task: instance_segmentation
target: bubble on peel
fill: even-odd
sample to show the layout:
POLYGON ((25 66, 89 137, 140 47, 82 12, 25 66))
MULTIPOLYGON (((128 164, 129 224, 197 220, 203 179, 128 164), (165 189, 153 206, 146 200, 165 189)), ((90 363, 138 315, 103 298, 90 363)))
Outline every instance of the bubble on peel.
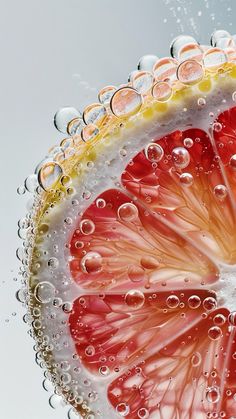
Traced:
POLYGON ((204 72, 203 68, 201 64, 194 60, 186 60, 181 63, 178 67, 177 72, 177 77, 180 82, 186 84, 192 84, 197 83, 202 79, 204 75, 204 72))
POLYGON ((234 170, 236 170, 236 154, 235 154, 231 156, 229 163, 230 167, 234 170))
POLYGON ((88 105, 84 110, 83 115, 83 119, 85 123, 85 124, 89 125, 90 124, 94 124, 98 127, 100 126, 106 117, 107 115, 106 107, 104 105, 97 103, 93 103, 95 104, 88 105))
POLYGON ((195 352, 192 356, 191 359, 191 363, 193 367, 197 367, 201 364, 202 360, 202 357, 200 353, 199 352, 195 352))
POLYGON ((168 83, 164 81, 162 82, 163 81, 155 83, 152 89, 152 94, 153 98, 157 100, 159 102, 165 102, 169 100, 172 95, 172 89, 169 83, 168 83))
POLYGON ((145 71, 152 71, 154 64, 157 62, 158 58, 156 55, 143 55, 145 56, 141 57, 137 66, 138 70, 145 71))
POLYGON ((203 300, 203 308, 208 311, 214 310, 216 308, 217 304, 217 302, 215 298, 211 297, 208 297, 203 300))
POLYGON ((112 111, 115 116, 120 117, 125 117, 133 115, 137 113, 140 109, 142 105, 142 96, 134 89, 130 87, 123 87, 119 89, 113 94, 113 95, 110 102, 110 106, 112 111))
POLYGON ((116 407, 116 411, 119 415, 124 417, 128 415, 130 411, 130 408, 128 404, 124 403, 119 403, 116 407))
POLYGON ((132 80, 132 85, 135 90, 137 90, 137 92, 141 94, 145 94, 151 90, 153 83, 153 76, 151 72, 145 71, 141 71, 136 73, 132 80))
POLYGON ((147 159, 152 162, 157 162, 161 161, 164 155, 164 153, 163 149, 159 144, 151 143, 145 147, 145 151, 144 152, 147 159))
POLYGON ((187 148, 191 148, 192 147, 194 143, 192 139, 190 138, 185 138, 183 142, 184 146, 187 148))
POLYGON ((124 297, 125 302, 130 309, 135 310, 139 309, 143 306, 145 301, 145 297, 143 293, 141 291, 137 290, 131 290, 126 293, 125 298, 124 297))
POLYGON ((213 125, 213 130, 216 132, 220 132, 222 129, 222 124, 218 122, 215 122, 213 125))
POLYGON ((168 58, 163 58, 157 61, 153 68, 153 72, 156 79, 157 80, 161 81, 172 80, 176 79, 177 62, 175 59, 166 57, 168 58))
POLYGON ((110 370, 108 366, 104 365, 105 366, 101 366, 99 369, 99 373, 103 376, 108 376, 110 374, 110 370))
POLYGON ((83 129, 81 131, 81 137, 84 142, 90 141, 94 139, 99 133, 99 131, 98 127, 94 124, 90 124, 83 127, 83 129))
POLYGON ((228 31, 224 30, 217 30, 213 32, 211 36, 211 41, 210 41, 212 46, 215 47, 216 47, 221 38, 226 38, 230 37, 230 35, 228 31))
POLYGON ((188 304, 191 309, 196 309, 201 306, 201 301, 200 297, 196 295, 193 295, 188 298, 188 304))
POLYGON ((210 71, 214 71, 219 67, 220 67, 227 62, 227 57, 224 51, 218 48, 211 48, 205 52, 203 58, 203 63, 205 68, 210 71))
POLYGON ((192 36, 184 35, 179 35, 173 40, 170 46, 170 53, 172 57, 178 59, 179 61, 179 56, 181 49, 185 46, 190 44, 197 45, 198 45, 196 40, 192 36))
POLYGON ((145 276, 145 270, 141 267, 137 265, 132 265, 128 267, 128 275, 129 279, 133 282, 139 282, 144 280, 145 276))
POLYGON ((214 193, 215 197, 219 200, 223 200, 227 197, 228 193, 227 187, 224 185, 216 185, 214 188, 214 193))
POLYGON ((220 391, 219 387, 215 386, 211 386, 213 387, 208 387, 206 390, 206 398, 209 403, 217 403, 219 401, 220 397, 220 391))
POLYGON ((76 118, 69 122, 67 129, 68 134, 72 136, 79 134, 81 131, 83 124, 82 118, 76 118))
POLYGON ((54 297, 55 295, 55 288, 52 284, 47 281, 43 281, 39 283, 38 283, 35 288, 34 291, 34 295, 37 300, 41 303, 43 304, 50 303, 54 297))
POLYGON ((192 186, 194 181, 193 176, 189 173, 182 173, 180 176, 180 182, 182 186, 184 186, 188 187, 192 186))
POLYGON ((203 54, 203 50, 201 48, 198 44, 190 43, 186 45, 185 45, 180 49, 179 54, 179 61, 191 60, 195 60, 196 61, 201 62, 203 54))
POLYGON ((81 115, 79 111, 73 107, 66 107, 59 109, 56 113, 54 117, 54 124, 57 130, 62 133, 66 134, 67 132, 68 125, 72 120, 76 118, 81 117, 81 115))
POLYGON ((82 234, 87 235, 92 234, 95 230, 95 225, 92 220, 86 219, 84 219, 80 222, 79 227, 82 234))
POLYGON ((123 203, 118 209, 118 218, 123 221, 126 222, 130 222, 136 220, 138 217, 138 210, 136 206, 134 204, 130 203, 123 203))
POLYGON ((86 355, 90 357, 90 356, 94 356, 95 354, 95 349, 93 345, 88 345, 90 346, 86 347, 85 352, 86 355))
POLYGON ((59 180, 63 174, 63 171, 61 167, 58 163, 52 162, 46 162, 41 168, 39 171, 38 176, 38 180, 41 187, 46 191, 50 190, 59 180))
POLYGON ((214 341, 215 340, 217 340, 221 338, 222 336, 222 331, 220 327, 216 326, 211 326, 213 327, 209 328, 208 333, 209 338, 214 341))
POLYGON ((102 88, 99 93, 98 95, 98 99, 100 103, 104 104, 104 105, 109 103, 114 93, 117 89, 115 86, 107 86, 103 88, 102 88))
POLYGON ((81 268, 83 272, 91 274, 95 274, 101 272, 102 268, 102 257, 99 253, 95 252, 88 252, 81 260, 80 265, 81 263, 81 268))
POLYGON ((236 311, 231 312, 228 316, 228 321, 230 325, 235 326, 236 326, 236 311))
POLYGON ((179 169, 183 169, 187 167, 189 165, 190 161, 190 156, 188 150, 182 147, 177 147, 172 150, 172 159, 174 163, 175 166, 179 169))
POLYGON ((166 302, 167 306, 170 308, 177 308, 180 302, 179 298, 177 298, 179 297, 175 295, 171 295, 167 297, 166 302))
POLYGON ((146 408, 142 408, 138 410, 137 415, 138 413, 138 418, 141 419, 147 419, 149 416, 149 412, 146 408))

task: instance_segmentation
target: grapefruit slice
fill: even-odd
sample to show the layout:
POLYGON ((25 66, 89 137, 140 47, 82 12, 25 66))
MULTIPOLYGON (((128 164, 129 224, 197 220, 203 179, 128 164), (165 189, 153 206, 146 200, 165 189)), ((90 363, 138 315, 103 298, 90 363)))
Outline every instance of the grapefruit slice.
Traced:
POLYGON ((191 37, 177 38, 171 47, 173 57, 154 61, 154 56, 143 57, 139 64, 139 70, 131 74, 129 83, 118 88, 109 85, 98 94, 100 102, 87 107, 82 115, 72 108, 61 109, 56 115, 55 124, 60 131, 66 130, 71 135, 50 151, 48 156, 36 168, 38 183, 33 206, 21 228, 26 227, 23 262, 29 318, 38 353, 47 376, 55 384, 55 392, 61 395, 78 415, 90 419, 99 417, 106 418, 195 419, 236 417, 236 213, 236 118, 235 93, 236 87, 235 44, 228 33, 225 50, 219 49, 218 40, 222 45, 222 30, 213 34, 213 48, 199 46, 191 37))

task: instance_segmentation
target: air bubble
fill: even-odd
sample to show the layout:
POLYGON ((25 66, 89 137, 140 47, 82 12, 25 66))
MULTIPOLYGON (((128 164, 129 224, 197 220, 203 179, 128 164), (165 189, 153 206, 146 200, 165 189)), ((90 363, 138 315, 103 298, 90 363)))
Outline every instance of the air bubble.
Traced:
POLYGON ((217 403, 219 401, 220 397, 220 392, 219 387, 215 386, 211 386, 213 387, 208 387, 206 390, 206 398, 208 402, 213 403, 217 403))
POLYGON ((178 296, 174 295, 170 295, 166 300, 166 303, 169 308, 177 308, 180 302, 178 296))
POLYGON ((177 147, 173 149, 172 154, 172 158, 175 165, 178 169, 183 169, 187 167, 189 165, 190 161, 190 157, 189 153, 185 148, 181 147, 177 147))
POLYGON ((124 417, 128 415, 130 411, 129 405, 125 403, 119 403, 116 407, 116 411, 119 415, 124 417))
POLYGON ((69 122, 67 129, 68 134, 72 136, 77 135, 81 132, 81 127, 82 129, 83 123, 82 118, 76 118, 69 122))
POLYGON ((179 61, 184 61, 188 59, 194 60, 200 62, 201 62, 203 54, 203 52, 201 48, 198 44, 191 43, 186 45, 185 45, 180 49, 179 54, 179 61))
POLYGON ((177 62, 175 59, 171 58, 163 58, 159 60, 158 60, 154 66, 153 69, 154 75, 156 79, 156 80, 163 81, 172 80, 176 79, 177 62))
POLYGON ((120 117, 127 117, 136 114, 140 109, 142 105, 142 96, 134 89, 130 87, 121 87, 123 88, 118 89, 113 95, 111 99, 110 106, 112 111, 115 116, 120 117))
POLYGON ((216 314, 213 319, 213 321, 216 325, 220 326, 218 325, 223 325, 226 321, 226 319, 224 315, 220 314, 216 314))
POLYGON ((194 143, 192 139, 190 138, 185 138, 183 142, 184 146, 187 148, 191 148, 192 147, 194 143))
POLYGON ((64 405, 64 403, 62 397, 56 394, 54 394, 50 397, 49 401, 49 405, 54 409, 58 409, 57 408, 64 405))
POLYGON ((65 107, 60 109, 56 112, 56 113, 54 117, 54 124, 57 130, 62 133, 66 134, 68 131, 67 132, 68 125, 71 121, 77 118, 81 117, 81 115, 79 111, 73 107, 65 107))
POLYGON ((44 164, 43 165, 39 171, 38 176, 39 183, 42 188, 46 191, 50 190, 58 182, 61 177, 63 173, 61 166, 59 164, 52 162, 48 162, 44 164))
POLYGON ((163 81, 155 83, 152 89, 152 94, 153 98, 160 102, 165 102, 169 100, 172 94, 172 89, 169 83, 163 81))
POLYGON ((188 298, 188 304, 191 309, 196 309, 201 305, 201 301, 200 297, 196 295, 193 295, 188 298))
POLYGON ((119 219, 125 222, 130 222, 136 220, 138 216, 138 210, 136 206, 134 204, 130 203, 123 203, 118 209, 118 215, 119 219))
POLYGON ((204 53, 203 62, 206 69, 210 71, 214 71, 219 67, 223 65, 223 64, 227 62, 227 57, 223 50, 222 50, 218 48, 210 48, 204 53))
POLYGON ((67 415, 68 419, 80 419, 81 417, 79 413, 73 408, 69 409, 69 410, 67 415))
POLYGON ((140 58, 137 68, 142 71, 152 71, 154 64, 157 62, 158 58, 156 55, 144 55, 144 56, 140 58))
POLYGON ((232 95, 232 99, 235 103, 236 101, 236 91, 234 91, 232 95))
POLYGON ((81 221, 79 227, 81 231, 82 234, 87 235, 92 234, 95 230, 95 226, 92 220, 86 219, 85 219, 81 221))
POLYGON ((195 352, 192 356, 191 359, 191 363, 193 367, 197 367, 201 364, 202 360, 202 357, 200 353, 199 352, 195 352))
POLYGON ((85 123, 85 124, 89 125, 90 124, 94 124, 98 127, 102 124, 107 115, 107 112, 105 106, 101 104, 95 103, 86 107, 83 113, 83 119, 85 123))
POLYGON ((223 38, 229 38, 230 36, 229 32, 228 32, 224 30, 216 30, 216 32, 215 30, 211 36, 211 45, 214 47, 218 46, 218 42, 223 38))
POLYGON ((202 108, 206 105, 206 100, 202 97, 200 97, 197 102, 199 107, 202 108))
POLYGON ((217 304, 217 302, 215 298, 211 297, 208 297, 203 300, 203 306, 205 310, 210 311, 216 308, 217 304))
POLYGON ((86 125, 81 131, 81 137, 84 142, 90 141, 96 137, 99 133, 99 130, 97 126, 93 124, 88 124, 90 125, 86 125))
POLYGON ((149 416, 149 412, 146 408, 142 408, 138 410, 138 418, 143 419, 147 419, 149 416))
POLYGON ((104 104, 104 105, 109 103, 111 98, 112 97, 114 93, 117 89, 115 86, 107 86, 100 90, 100 91, 98 95, 98 99, 100 103, 104 104))
POLYGON ((236 170, 236 154, 235 154, 231 156, 229 163, 230 167, 234 170, 236 170))
POLYGON ((59 262, 57 258, 53 257, 49 259, 48 262, 48 267, 52 269, 57 269, 59 265, 59 262))
POLYGON ((220 200, 224 200, 227 197, 228 193, 227 189, 225 185, 216 185, 214 188, 214 194, 216 198, 220 200))
POLYGON ((148 160, 153 162, 157 162, 161 161, 164 155, 164 153, 163 149, 159 144, 151 143, 145 147, 145 155, 148 160))
POLYGON ((102 268, 102 257, 99 253, 95 252, 88 252, 81 260, 81 268, 83 272, 91 274, 95 274, 101 272, 102 268))
POLYGON ((204 75, 204 71, 201 65, 201 64, 194 60, 186 60, 181 63, 178 67, 177 72, 177 77, 180 82, 186 84, 193 84, 198 82, 202 79, 204 75))
POLYGON ((179 60, 180 51, 186 46, 190 44, 191 45, 198 45, 196 41, 192 36, 184 35, 179 35, 178 37, 174 38, 170 46, 170 53, 172 57, 177 59, 179 60))
POLYGON ((94 346, 90 345, 87 347, 86 346, 85 353, 88 357, 96 355, 95 354, 95 350, 94 346))
POLYGON ((236 326, 236 311, 234 311, 230 313, 228 317, 228 322, 229 320, 230 325, 235 326, 236 326))
POLYGON ((180 182, 182 186, 184 186, 189 187, 193 185, 193 180, 194 182, 193 176, 189 173, 182 173, 180 176, 180 182))
POLYGON ((32 193, 36 191, 35 190, 38 185, 38 180, 36 174, 31 174, 33 175, 28 176, 25 180, 24 184, 27 191, 32 193))
POLYGON ((41 303, 45 304, 51 302, 51 301, 55 295, 55 288, 52 284, 47 281, 43 281, 39 283, 38 283, 35 288, 34 291, 35 298, 41 303))
POLYGON ((137 90, 140 94, 145 94, 150 91, 151 87, 152 89, 153 81, 153 74, 147 71, 140 71, 134 76, 132 80, 132 84, 133 88, 137 90))
POLYGON ((137 290, 131 290, 127 292, 125 296, 125 302, 129 308, 130 308, 134 310, 139 309, 143 306, 145 301, 145 297, 143 293, 141 291, 137 290))
POLYGON ((110 374, 110 370, 109 367, 104 365, 105 366, 101 366, 99 369, 99 373, 103 376, 108 376, 110 374))
POLYGON ((222 130, 222 126, 221 123, 217 122, 216 121, 213 125, 213 130, 216 132, 220 132, 222 130))
POLYGON ((96 204, 97 208, 105 208, 106 204, 106 202, 103 198, 99 198, 96 200, 96 204))
POLYGON ((221 328, 217 326, 212 326, 214 327, 209 328, 208 333, 209 338, 212 340, 217 340, 221 338, 222 336, 222 332, 221 328))

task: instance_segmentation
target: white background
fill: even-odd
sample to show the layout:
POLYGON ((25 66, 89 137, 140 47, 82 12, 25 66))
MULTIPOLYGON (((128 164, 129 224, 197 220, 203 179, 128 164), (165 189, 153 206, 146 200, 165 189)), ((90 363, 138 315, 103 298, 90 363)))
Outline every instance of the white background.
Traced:
POLYGON ((17 238, 17 220, 25 214, 26 198, 17 196, 16 190, 28 174, 32 173, 37 162, 43 158, 49 148, 63 138, 56 131, 53 125, 53 115, 60 106, 71 105, 82 110, 87 103, 96 101, 96 92, 105 85, 125 82, 130 71, 135 69, 139 57, 148 53, 164 56, 169 54, 169 45, 173 37, 184 31, 195 36, 200 42, 209 43, 210 34, 216 28, 222 27, 234 33, 236 29, 232 24, 236 19, 236 5, 234 1, 208 0, 189 1, 155 0, 16 0, 0 0, 0 48, 1 54, 0 77, 0 111, 1 129, 0 133, 1 155, 0 171, 1 189, 0 245, 1 263, 0 298, 0 419, 66 419, 66 409, 53 410, 48 403, 49 395, 42 388, 42 372, 34 361, 33 342, 27 334, 27 327, 22 320, 24 311, 14 297, 16 291, 20 286, 15 250, 20 244, 17 238))

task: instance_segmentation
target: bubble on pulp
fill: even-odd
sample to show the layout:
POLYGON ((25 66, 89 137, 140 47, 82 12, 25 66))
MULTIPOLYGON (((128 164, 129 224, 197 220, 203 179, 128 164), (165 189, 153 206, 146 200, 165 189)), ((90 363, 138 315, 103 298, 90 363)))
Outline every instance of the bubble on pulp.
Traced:
POLYGON ((171 58, 163 58, 159 60, 156 63, 153 68, 154 77, 159 81, 175 80, 176 78, 176 72, 178 64, 178 63, 175 59, 171 58))
POLYGON ((143 55, 145 56, 141 57, 137 66, 138 70, 145 71, 152 71, 154 66, 158 59, 159 58, 155 55, 143 55))
POLYGON ((210 71, 214 71, 219 67, 220 67, 225 63, 227 62, 227 57, 223 50, 222 50, 218 48, 209 48, 204 54, 203 59, 203 63, 206 69, 210 71))
POLYGON ((225 185, 216 185, 214 188, 214 194, 216 198, 220 200, 224 200, 227 196, 228 195, 228 191, 225 185))
POLYGON ((177 308, 180 302, 179 298, 177 298, 179 297, 175 295, 171 295, 167 297, 166 302, 167 306, 170 308, 177 308))
POLYGON ((233 155, 232 155, 229 162, 230 166, 233 170, 236 170, 236 154, 235 154, 233 155))
POLYGON ((214 324, 219 325, 217 326, 223 325, 226 321, 226 319, 224 315, 220 314, 216 314, 213 319, 214 324))
POLYGON ((202 357, 200 353, 199 352, 195 352, 192 356, 191 359, 191 363, 193 367, 197 367, 201 364, 202 360, 202 357))
POLYGON ((185 84, 192 84, 197 83, 202 79, 204 75, 204 71, 202 65, 196 61, 194 60, 186 60, 181 63, 178 67, 177 72, 177 77, 179 81, 185 84))
POLYGON ((63 171, 61 167, 58 163, 52 162, 45 162, 47 163, 43 164, 39 171, 38 176, 38 180, 41 187, 46 191, 50 190, 58 182, 61 177, 63 173, 63 171))
POLYGON ((85 123, 85 124, 89 125, 90 124, 94 124, 98 127, 100 126, 106 117, 107 113, 106 108, 103 104, 95 103, 94 104, 88 105, 84 110, 83 115, 83 119, 85 123))
POLYGON ((138 209, 134 204, 130 203, 123 203, 118 209, 118 218, 123 221, 126 222, 130 222, 136 220, 138 217, 138 209))
POLYGON ((188 298, 188 304, 191 309, 196 309, 201 306, 201 301, 200 297, 196 295, 193 295, 188 298))
POLYGON ((191 148, 192 147, 194 143, 192 139, 190 138, 185 138, 183 142, 184 146, 187 148, 191 148))
POLYGON ((105 208, 106 204, 106 202, 103 198, 99 198, 96 200, 96 204, 97 208, 105 208))
POLYGON ((19 289, 16 293, 16 298, 20 303, 25 304, 27 297, 27 290, 24 288, 19 289))
POLYGON ((217 304, 217 302, 215 298, 211 297, 208 297, 203 300, 203 308, 207 310, 208 311, 210 311, 216 308, 217 304))
POLYGON ((67 128, 68 130, 68 124, 73 120, 77 118, 81 117, 81 115, 79 111, 73 107, 66 107, 59 109, 56 113, 54 117, 54 124, 57 130, 62 133, 66 134, 68 133, 67 128))
POLYGON ((190 156, 188 150, 182 147, 177 147, 172 150, 172 158, 175 165, 178 169, 183 169, 187 167, 189 165, 190 161, 190 156))
POLYGON ((110 374, 110 370, 109 367, 104 365, 105 366, 101 366, 99 369, 99 373, 103 376, 108 376, 110 374))
POLYGON ((132 265, 128 267, 128 275, 129 279, 133 282, 140 282, 144 280, 145 278, 145 272, 144 268, 141 267, 137 265, 132 265))
POLYGON ((128 415, 130 411, 130 408, 128 404, 124 403, 120 403, 116 406, 116 410, 119 415, 124 417, 128 415))
POLYGON ((113 95, 111 99, 110 106, 112 111, 115 116, 120 117, 125 117, 133 115, 137 113, 140 109, 142 105, 142 96, 134 89, 130 87, 123 87, 119 89, 113 94, 113 95))
POLYGON ((142 408, 138 410, 138 418, 143 419, 147 419, 149 416, 149 412, 146 408, 142 408))
POLYGON ((222 332, 221 328, 217 326, 212 326, 214 327, 209 328, 208 333, 209 338, 212 340, 217 340, 221 338, 222 336, 222 332))
POLYGON ((43 281, 39 283, 38 283, 35 288, 34 291, 34 295, 35 297, 40 303, 45 304, 51 302, 53 298, 55 295, 55 288, 52 284, 47 281, 43 281))
POLYGON ((164 155, 164 151, 162 147, 159 144, 151 143, 145 147, 145 155, 148 160, 153 162, 157 162, 161 161, 164 155))
POLYGON ((234 311, 230 313, 228 317, 229 324, 233 326, 236 326, 236 311, 234 311))
POLYGON ((86 219, 85 219, 80 222, 79 227, 82 234, 87 235, 92 234, 95 230, 95 225, 92 220, 86 219))
POLYGON ((206 398, 209 403, 217 403, 219 401, 220 397, 220 391, 219 387, 215 386, 211 386, 213 387, 208 387, 206 390, 206 398))
POLYGON ((141 71, 136 73, 132 80, 132 85, 135 90, 137 90, 138 93, 143 94, 143 95, 147 93, 151 90, 153 83, 153 76, 151 72, 145 71, 141 71))
POLYGON ((124 300, 128 307, 134 310, 139 309, 143 306, 145 301, 145 297, 143 293, 141 291, 137 290, 131 290, 126 293, 125 298, 124 300))
POLYGON ((90 357, 90 356, 94 356, 95 354, 95 350, 94 346, 90 345, 87 347, 86 346, 85 353, 86 355, 90 357))
POLYGON ((84 142, 90 141, 94 138, 99 134, 99 130, 97 126, 94 124, 88 124, 90 125, 86 125, 81 131, 81 137, 84 142))
POLYGON ((169 100, 172 95, 172 89, 169 83, 168 83, 164 81, 162 82, 163 81, 155 83, 152 89, 152 94, 153 98, 160 102, 165 102, 169 100))
POLYGON ((189 173, 182 173, 180 176, 180 182, 182 186, 184 186, 188 187, 192 186, 194 181, 193 176, 189 173))
POLYGON ((236 101, 236 91, 234 91, 232 95, 232 99, 235 103, 236 101))
POLYGON ((117 89, 115 86, 107 86, 103 88, 99 91, 98 98, 99 102, 105 105, 109 103, 111 98, 112 97, 114 93, 117 89))
POLYGON ((80 265, 81 263, 81 268, 83 272, 91 274, 95 274, 101 272, 102 268, 102 257, 99 253, 95 252, 88 252, 81 260, 80 265))
POLYGON ((198 45, 197 41, 192 36, 184 35, 179 35, 173 40, 170 46, 170 53, 173 58, 179 59, 179 54, 182 48, 187 45, 191 44, 196 45, 198 45))
POLYGON ((141 258, 140 263, 141 264, 143 268, 148 269, 154 269, 159 267, 160 265, 159 261, 155 258, 152 256, 145 256, 141 258))

